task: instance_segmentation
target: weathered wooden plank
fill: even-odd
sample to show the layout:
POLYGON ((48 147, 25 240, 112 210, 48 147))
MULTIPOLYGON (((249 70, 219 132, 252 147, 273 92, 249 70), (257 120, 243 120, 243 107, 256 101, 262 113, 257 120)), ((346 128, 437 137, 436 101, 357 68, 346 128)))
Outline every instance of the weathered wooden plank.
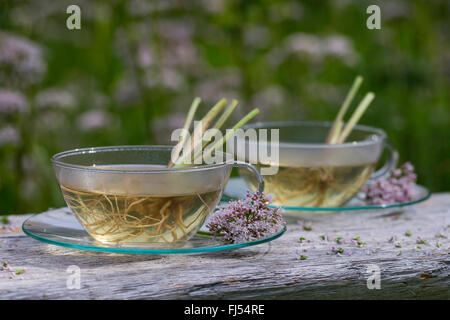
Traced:
MULTIPOLYGON (((288 219, 288 230, 284 236, 268 244, 236 250, 204 254, 154 256, 113 254, 78 251, 44 244, 19 233, 0 234, 0 262, 7 262, 13 271, 23 267, 25 272, 10 279, 10 274, 0 270, 0 299, 134 299, 138 298, 183 299, 223 298, 228 299, 275 299, 279 298, 312 299, 321 298, 380 299, 401 298, 424 299, 434 298, 449 299, 450 265, 450 193, 435 195, 424 203, 389 216, 380 216, 369 213, 349 213, 308 216, 302 220, 288 219), (370 265, 379 266, 381 273, 381 290, 369 290, 366 285, 369 274, 366 268, 370 265), (66 269, 73 264, 81 269, 81 289, 68 289, 66 284, 69 274, 66 269), (303 230, 302 222, 311 221, 312 231, 303 230), (360 246, 350 239, 358 237, 367 244, 360 246), (344 249, 343 254, 332 254, 332 247, 344 249), (426 239, 426 244, 417 244, 418 239, 426 239), (308 256, 306 260, 299 260, 300 255, 308 256), (301 244, 299 237, 305 237, 301 244), (396 247, 399 242, 402 248, 396 247)), ((19 224, 23 217, 14 216, 14 223, 19 224)))

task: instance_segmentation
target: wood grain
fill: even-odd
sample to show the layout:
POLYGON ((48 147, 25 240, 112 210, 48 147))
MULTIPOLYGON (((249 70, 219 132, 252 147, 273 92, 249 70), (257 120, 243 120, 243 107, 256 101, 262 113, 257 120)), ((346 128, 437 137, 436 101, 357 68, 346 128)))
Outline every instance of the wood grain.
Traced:
POLYGON ((16 276, 5 270, 0 271, 0 299, 239 299, 449 299, 450 266, 450 193, 435 194, 424 203, 385 215, 378 215, 368 212, 338 213, 305 216, 299 219, 288 218, 288 231, 280 238, 270 243, 243 249, 204 254, 151 256, 85 252, 49 245, 30 238, 18 231, 17 227, 26 216, 10 216, 11 225, 0 234, 0 263, 6 262, 12 271, 24 269, 24 273, 16 276), (381 289, 368 290, 366 283, 369 276, 366 269, 371 265, 379 266, 381 273, 381 289), (81 269, 81 289, 68 289, 66 285, 69 274, 66 269, 73 264, 81 269), (343 255, 332 253, 332 247, 344 249, 343 255), (351 239, 356 237, 366 244, 359 245, 351 239), (313 229, 307 232, 303 227, 304 222, 313 229), (417 244, 420 239, 426 240, 426 244, 417 244), (306 260, 299 260, 301 255, 307 256, 306 260), (306 239, 299 243, 300 236, 306 239))

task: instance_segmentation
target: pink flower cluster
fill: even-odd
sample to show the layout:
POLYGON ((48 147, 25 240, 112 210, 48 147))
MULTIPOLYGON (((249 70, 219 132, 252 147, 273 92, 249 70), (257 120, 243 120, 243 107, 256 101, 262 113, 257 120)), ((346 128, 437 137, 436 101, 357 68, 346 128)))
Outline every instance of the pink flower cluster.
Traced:
POLYGON ((365 194, 366 200, 373 204, 379 205, 380 204, 389 204, 405 202, 411 200, 414 194, 414 189, 416 184, 417 176, 414 172, 414 168, 412 164, 408 162, 406 162, 399 168, 392 170, 389 177, 383 177, 378 179, 373 183, 364 187, 363 191, 365 194))
POLYGON ((29 40, 4 32, 0 32, 0 82, 6 84, 10 87, 17 87, 22 88, 39 83, 43 79, 47 69, 42 48, 37 44, 29 40))
POLYGON ((17 91, 6 90, 0 88, 0 114, 9 115, 17 113, 24 113, 28 111, 28 103, 24 95, 17 91))
POLYGON ((260 192, 252 193, 248 190, 246 199, 231 202, 221 209, 217 215, 212 218, 207 227, 214 236, 221 236, 224 242, 229 243, 240 243, 254 240, 262 238, 279 231, 286 225, 280 213, 281 208, 270 208, 269 206, 271 203, 270 199, 260 192))

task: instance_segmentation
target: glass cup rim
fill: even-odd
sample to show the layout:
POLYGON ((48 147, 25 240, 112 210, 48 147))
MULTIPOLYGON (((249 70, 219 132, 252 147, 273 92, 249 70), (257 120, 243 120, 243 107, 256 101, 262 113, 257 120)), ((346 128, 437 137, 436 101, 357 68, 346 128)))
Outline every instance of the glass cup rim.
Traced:
MULTIPOLYGON (((338 144, 315 143, 293 142, 278 142, 279 147, 286 148, 326 149, 347 148, 351 148, 375 145, 382 143, 387 140, 387 134, 383 129, 364 125, 355 125, 354 129, 374 134, 378 137, 378 139, 364 140, 346 142, 338 144)), ((315 127, 331 127, 334 122, 326 121, 276 121, 272 122, 257 122, 245 125, 242 129, 264 129, 262 128, 273 129, 287 127, 298 127, 304 126, 315 127)))
MULTIPOLYGON (((53 165, 58 167, 86 171, 110 173, 150 173, 148 174, 156 173, 194 172, 206 170, 218 169, 228 165, 232 165, 233 161, 226 160, 220 163, 195 165, 194 167, 172 168, 140 169, 132 168, 134 169, 96 167, 91 165, 78 165, 62 161, 62 158, 73 155, 88 154, 104 152, 129 151, 137 151, 141 150, 148 151, 165 151, 173 149, 175 146, 161 145, 122 145, 118 146, 109 146, 93 147, 79 148, 68 150, 54 154, 50 159, 53 165)), ((233 159, 231 154, 224 152, 219 152, 225 155, 229 155, 224 159, 233 159)))

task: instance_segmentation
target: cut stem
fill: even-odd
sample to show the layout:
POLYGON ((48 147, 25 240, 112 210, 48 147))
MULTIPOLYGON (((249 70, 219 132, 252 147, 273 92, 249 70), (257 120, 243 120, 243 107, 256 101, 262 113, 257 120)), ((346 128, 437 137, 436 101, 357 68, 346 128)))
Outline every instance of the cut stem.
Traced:
POLYGON ((206 115, 202 118, 201 122, 203 122, 204 123, 202 135, 206 130, 211 124, 214 119, 223 109, 226 105, 228 101, 224 98, 222 98, 216 103, 206 115))
MULTIPOLYGON (((332 144, 336 144, 339 138, 339 136, 344 124, 343 120, 341 120, 337 119, 333 125, 333 126, 334 130, 330 140, 327 140, 327 143, 332 144)), ((333 131, 330 131, 330 135, 332 132, 333 131)))
POLYGON ((178 158, 174 163, 176 168, 180 163, 183 163, 190 158, 195 160, 195 153, 199 153, 198 149, 201 151, 203 144, 202 138, 204 133, 209 127, 216 116, 220 113, 227 103, 226 99, 223 98, 217 102, 211 109, 197 124, 194 128, 194 137, 187 141, 186 142, 183 147, 183 156, 178 158), (194 153, 194 156, 191 154, 194 153))
MULTIPOLYGON (((238 105, 239 103, 236 99, 232 99, 232 100, 231 104, 227 106, 227 107, 220 117, 213 126, 212 128, 219 130, 227 120, 238 105)), ((204 141, 203 144, 202 149, 206 149, 204 148, 211 142, 209 141, 204 141)))
POLYGON ((238 105, 239 103, 236 99, 232 99, 231 103, 225 110, 221 116, 216 122, 213 126, 213 128, 218 129, 220 129, 238 105))
POLYGON ((331 128, 326 142, 330 144, 336 142, 341 133, 343 118, 348 108, 353 100, 363 81, 363 79, 361 76, 357 76, 354 81, 351 88, 343 102, 334 122, 332 128, 331 128))
POLYGON ((198 107, 201 102, 201 98, 197 97, 193 100, 193 101, 190 108, 183 127, 183 131, 181 134, 181 138, 178 143, 174 148, 174 150, 170 162, 169 160, 168 168, 171 168, 178 158, 182 147, 185 143, 188 135, 189 129, 193 120, 195 114, 198 107))
POLYGON ((373 92, 369 92, 360 103, 352 115, 349 121, 346 125, 339 137, 336 143, 343 143, 346 139, 352 130, 373 100, 375 96, 373 92))
POLYGON ((234 127, 226 132, 225 136, 223 136, 220 140, 216 142, 204 152, 204 161, 208 160, 212 155, 212 153, 222 146, 228 139, 234 135, 236 131, 244 125, 259 113, 259 109, 254 109, 249 113, 237 123, 236 123, 234 127))

